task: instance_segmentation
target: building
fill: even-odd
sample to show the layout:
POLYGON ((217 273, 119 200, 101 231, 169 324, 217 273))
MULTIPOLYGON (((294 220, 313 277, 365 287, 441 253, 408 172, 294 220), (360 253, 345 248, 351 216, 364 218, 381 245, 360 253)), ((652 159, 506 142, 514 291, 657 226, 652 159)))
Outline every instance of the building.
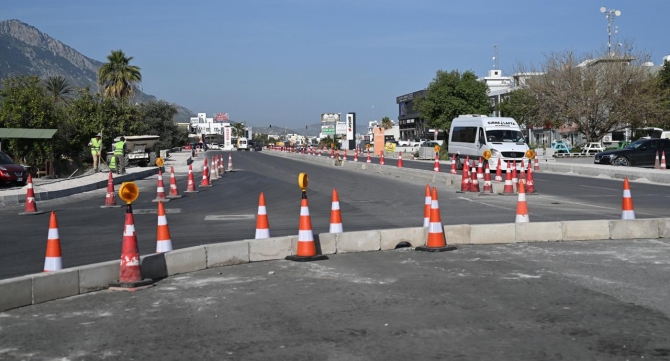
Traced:
POLYGON ((421 90, 396 97, 396 101, 399 110, 398 117, 399 140, 414 140, 432 138, 432 135, 429 135, 424 119, 420 117, 418 110, 414 109, 414 100, 425 97, 426 90, 421 90))
POLYGON ((224 127, 231 127, 230 123, 221 121, 206 117, 206 113, 198 113, 196 117, 191 117, 190 122, 191 132, 195 134, 212 135, 224 135, 224 127))

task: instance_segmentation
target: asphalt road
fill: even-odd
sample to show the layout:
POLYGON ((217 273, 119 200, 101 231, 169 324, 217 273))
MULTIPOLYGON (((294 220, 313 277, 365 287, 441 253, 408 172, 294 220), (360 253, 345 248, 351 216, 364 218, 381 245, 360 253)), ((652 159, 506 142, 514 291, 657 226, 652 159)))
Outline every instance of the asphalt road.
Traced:
MULTIPOLYGON (((174 249, 197 245, 254 238, 259 192, 265 192, 271 236, 297 235, 300 198, 297 177, 300 172, 308 172, 310 179, 308 194, 314 234, 328 232, 332 189, 338 188, 345 231, 422 226, 425 186, 333 167, 320 166, 274 156, 261 152, 237 152, 233 154, 236 172, 228 173, 211 187, 165 204, 174 249)), ((104 204, 105 190, 101 189, 70 197, 37 203, 40 211, 57 211, 64 268, 117 259, 120 255, 125 209, 100 209, 100 205, 104 204)), ((535 174, 538 195, 528 196, 530 221, 543 221, 621 218, 622 181, 570 176, 535 174)), ((42 271, 50 215, 18 216, 24 206, 4 206, 0 211, 0 279, 42 271)), ((456 192, 445 186, 438 186, 443 224, 464 224, 509 223, 515 220, 516 197, 488 196, 456 192)), ((156 197, 156 177, 139 181, 140 196, 133 206, 141 255, 155 252, 156 204, 150 201, 156 197)), ((670 209, 666 204, 670 194, 668 187, 654 184, 633 183, 632 190, 637 218, 670 217, 670 209)), ((186 174, 177 174, 179 190, 183 193, 186 187, 186 174)), ((432 167, 430 163, 405 161, 405 167, 432 167)))
POLYGON ((667 276, 670 263, 670 247, 666 241, 622 241, 520 244, 487 246, 462 246, 454 252, 428 253, 405 250, 332 255, 329 260, 307 263, 284 261, 261 262, 179 275, 159 282, 156 287, 132 293, 101 291, 0 313, 0 360, 78 360, 101 359, 145 360, 354 360, 664 360, 670 359, 670 309, 667 276))

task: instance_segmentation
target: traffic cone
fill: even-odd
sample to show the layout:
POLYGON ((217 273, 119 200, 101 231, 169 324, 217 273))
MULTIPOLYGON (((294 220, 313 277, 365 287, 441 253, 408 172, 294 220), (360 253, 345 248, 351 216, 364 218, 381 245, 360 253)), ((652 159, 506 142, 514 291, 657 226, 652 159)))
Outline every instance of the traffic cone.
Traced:
POLYGON ((523 160, 521 161, 521 165, 519 168, 519 173, 518 177, 519 183, 525 183, 525 178, 526 180, 525 173, 525 165, 523 160))
MULTIPOLYGON (((456 157, 455 153, 454 155, 452 155, 451 163, 451 167, 450 174, 457 174, 456 157)), ((438 165, 439 167, 439 164, 438 165)))
POLYGON ((664 170, 667 169, 666 162, 665 153, 663 150, 662 153, 661 160, 660 169, 664 170))
POLYGON ((229 152, 228 165, 228 172, 232 172, 234 171, 233 168, 232 154, 230 153, 229 152))
POLYGON ((56 271, 62 269, 62 259, 61 250, 57 220, 55 212, 52 211, 49 223, 49 227, 45 260, 44 267, 44 272, 56 271))
POLYGON ((32 176, 28 173, 27 183, 27 187, 25 207, 25 211, 17 214, 22 215, 36 215, 45 213, 45 212, 37 210, 34 193, 32 176))
POLYGON ((534 164, 534 171, 539 172, 540 170, 539 159, 537 155, 535 155, 534 164))
POLYGON ((171 199, 175 199, 180 198, 183 196, 179 195, 174 172, 174 168, 172 167, 171 167, 170 172, 170 189, 167 198, 171 199))
POLYGON ((289 260, 302 262, 328 259, 328 257, 324 255, 317 255, 316 250, 315 242, 314 242, 310 216, 306 192, 302 191, 302 195, 300 215, 299 226, 299 230, 296 255, 287 256, 285 259, 289 260))
POLYGON ((513 161, 512 172, 512 181, 514 188, 518 190, 518 180, 517 167, 516 160, 513 161))
POLYGON ((658 151, 656 151, 654 167, 654 169, 660 169, 659 156, 659 155, 658 151))
POLYGON ((469 164, 467 162, 463 164, 462 171, 462 175, 461 188, 460 192, 469 192, 470 190, 470 183, 471 183, 469 175, 469 164))
POLYGON ((499 157, 498 160, 496 167, 495 179, 494 180, 498 182, 503 182, 501 164, 501 160, 499 157))
POLYGON ((435 156, 434 171, 436 172, 440 172, 439 155, 437 152, 435 156))
POLYGON ((354 154, 354 162, 358 162, 358 150, 357 148, 354 154))
POLYGON ((624 178, 623 200, 622 203, 622 219, 635 219, 635 215, 628 178, 624 178))
POLYGON ((397 166, 398 168, 402 168, 403 167, 402 158, 402 152, 399 152, 398 160, 397 162, 397 166))
POLYGON ((211 163, 210 176, 209 178, 210 182, 214 182, 213 181, 218 179, 217 158, 216 156, 215 156, 211 158, 211 163))
POLYGON ((333 159, 335 158, 335 151, 333 147, 331 150, 330 158, 333 159))
POLYGON ((343 161, 347 161, 347 151, 346 149, 344 150, 343 161))
POLYGON ((482 157, 479 157, 479 161, 477 167, 477 172, 476 177, 479 183, 483 182, 484 178, 483 170, 483 166, 482 157))
POLYGON ((258 212, 256 222, 256 228, 255 239, 259 239, 270 238, 269 225, 265 200, 263 191, 261 192, 259 198, 258 212))
POLYGON ((331 213, 330 220, 330 224, 329 233, 342 233, 343 229, 338 194, 335 188, 334 190, 333 188, 332 197, 331 213))
POLYGON ((530 194, 535 193, 534 183, 533 176, 533 167, 532 169, 531 164, 529 161, 527 174, 526 176, 525 189, 527 194, 530 194))
POLYGON ((425 193, 424 214, 424 221, 423 226, 424 228, 428 228, 430 223, 430 212, 432 201, 431 190, 429 185, 427 184, 425 189, 425 193))
POLYGON ((485 167, 484 180, 484 184, 482 192, 485 193, 493 193, 491 178, 490 174, 490 170, 488 162, 487 162, 485 167))
POLYGON ((157 234, 157 238, 156 253, 161 253, 168 252, 173 250, 172 245, 170 233, 163 203, 162 201, 158 203, 158 213, 157 234))
POLYGON ((218 174, 220 177, 224 175, 225 173, 225 171, 223 163, 223 156, 221 155, 222 156, 217 156, 217 168, 218 174))
POLYGON ((442 226, 437 193, 436 187, 432 191, 431 201, 430 218, 426 246, 421 246, 414 248, 419 251, 439 252, 455 250, 457 248, 452 246, 447 246, 445 237, 442 226))
POLYGON ((119 281, 110 283, 109 290, 117 290, 134 291, 152 286, 153 280, 142 278, 139 252, 137 241, 131 204, 128 204, 127 206, 123 237, 119 281))
POLYGON ((186 193, 198 193, 199 191, 195 189, 195 182, 192 169, 192 165, 190 163, 189 166, 188 177, 187 184, 187 188, 185 192, 186 193))
POLYGON ((479 193, 480 191, 479 183, 476 169, 474 165, 474 163, 471 169, 471 171, 470 192, 475 192, 479 193))
POLYGON ((504 187, 503 194, 514 194, 514 187, 511 174, 511 169, 509 165, 509 160, 506 165, 507 165, 506 174, 506 178, 504 183, 504 187))
POLYGON ((212 186, 209 181, 208 176, 209 170, 207 164, 207 160, 205 157, 203 165, 202 180, 200 186, 203 187, 210 187, 212 186))
POLYGON ((367 163, 371 163, 371 158, 369 148, 367 152, 367 157, 366 161, 367 163))
POLYGON ((158 175, 157 196, 152 202, 158 202, 160 201, 165 202, 169 202, 170 200, 166 198, 166 194, 165 193, 163 180, 161 171, 159 168, 158 175))
POLYGON ((112 172, 109 172, 106 196, 104 205, 100 206, 102 208, 116 208, 121 207, 121 205, 117 205, 116 202, 114 187, 113 178, 112 172))
POLYGON ((524 184, 520 182, 518 192, 518 199, 515 223, 528 223, 529 219, 528 210, 524 188, 524 184))
POLYGON ((380 163, 378 164, 382 165, 386 164, 384 162, 384 153, 383 151, 381 152, 380 163))

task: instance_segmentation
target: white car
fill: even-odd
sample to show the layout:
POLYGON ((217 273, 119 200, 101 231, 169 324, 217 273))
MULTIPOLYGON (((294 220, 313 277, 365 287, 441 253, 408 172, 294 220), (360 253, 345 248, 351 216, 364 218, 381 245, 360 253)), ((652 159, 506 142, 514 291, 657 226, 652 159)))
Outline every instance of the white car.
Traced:
POLYGON ((212 149, 218 149, 216 150, 220 149, 220 147, 218 143, 212 143, 209 147, 212 149))

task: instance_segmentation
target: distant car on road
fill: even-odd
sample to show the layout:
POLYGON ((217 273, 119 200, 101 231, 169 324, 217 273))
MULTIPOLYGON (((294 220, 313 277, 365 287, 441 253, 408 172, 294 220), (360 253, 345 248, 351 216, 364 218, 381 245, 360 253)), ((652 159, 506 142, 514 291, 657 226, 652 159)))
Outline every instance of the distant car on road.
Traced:
POLYGON ((210 146, 210 148, 214 150, 215 148, 216 150, 220 149, 220 147, 218 143, 212 143, 210 146))
POLYGON ((610 150, 597 153, 594 159, 594 164, 609 164, 621 166, 653 167, 655 163, 655 158, 657 153, 661 156, 662 152, 666 152, 670 156, 670 139, 641 139, 630 144, 622 149, 610 150))
POLYGON ((11 157, 4 152, 0 151, 0 184, 15 184, 21 186, 25 186, 27 179, 27 173, 25 168, 20 165, 15 163, 11 157))

